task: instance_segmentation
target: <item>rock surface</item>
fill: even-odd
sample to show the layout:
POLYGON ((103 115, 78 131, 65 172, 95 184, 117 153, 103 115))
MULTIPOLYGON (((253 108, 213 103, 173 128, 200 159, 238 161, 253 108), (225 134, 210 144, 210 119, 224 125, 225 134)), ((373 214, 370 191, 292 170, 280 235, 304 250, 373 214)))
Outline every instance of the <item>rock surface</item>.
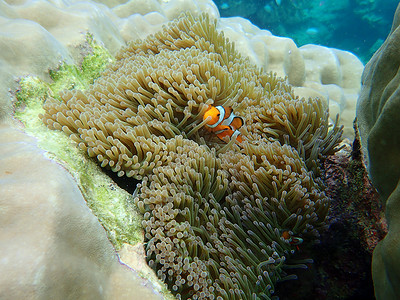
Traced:
POLYGON ((373 276, 376 298, 386 300, 399 299, 400 295, 400 242, 399 238, 400 230, 400 142, 400 61, 399 55, 400 47, 400 4, 396 11, 391 31, 385 42, 366 65, 362 78, 362 88, 357 110, 357 115, 362 142, 368 161, 368 170, 374 184, 381 196, 383 203, 386 207, 386 215, 389 231, 385 238, 375 248, 373 258, 373 276))

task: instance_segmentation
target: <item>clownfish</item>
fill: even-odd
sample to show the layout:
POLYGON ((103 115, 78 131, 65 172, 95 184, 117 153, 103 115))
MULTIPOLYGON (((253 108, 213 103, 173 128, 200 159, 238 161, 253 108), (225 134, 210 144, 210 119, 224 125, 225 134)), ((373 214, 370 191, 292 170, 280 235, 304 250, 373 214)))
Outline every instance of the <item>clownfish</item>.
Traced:
POLYGON ((216 136, 222 140, 227 136, 231 139, 235 139, 239 142, 242 142, 239 129, 241 128, 244 123, 243 119, 235 115, 231 107, 217 106, 210 106, 208 110, 204 113, 203 120, 205 120, 209 117, 211 117, 206 126, 207 130, 213 132, 216 136))
POLYGON ((299 249, 298 244, 299 246, 302 242, 303 244, 303 239, 299 237, 292 236, 289 232, 290 231, 283 231, 282 235, 281 235, 284 239, 288 241, 290 245, 295 245, 298 251, 299 249))

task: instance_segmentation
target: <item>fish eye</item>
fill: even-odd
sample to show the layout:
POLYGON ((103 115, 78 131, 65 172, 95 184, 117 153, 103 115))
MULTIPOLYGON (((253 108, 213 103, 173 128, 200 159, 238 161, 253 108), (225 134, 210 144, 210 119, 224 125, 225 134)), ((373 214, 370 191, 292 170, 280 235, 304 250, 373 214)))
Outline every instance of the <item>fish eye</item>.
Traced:
POLYGON ((218 118, 220 115, 220 113, 218 113, 217 116, 218 118))

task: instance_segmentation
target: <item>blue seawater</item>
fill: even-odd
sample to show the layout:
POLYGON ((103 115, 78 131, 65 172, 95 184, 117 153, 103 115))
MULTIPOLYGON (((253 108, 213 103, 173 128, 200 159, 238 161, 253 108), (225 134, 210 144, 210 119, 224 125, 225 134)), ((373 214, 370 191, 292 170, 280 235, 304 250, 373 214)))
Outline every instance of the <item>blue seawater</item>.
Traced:
POLYGON ((390 30, 395 10, 399 2, 395 0, 276 0, 214 0, 222 17, 240 16, 246 18, 259 27, 271 31, 274 35, 290 37, 300 46, 307 44, 316 44, 350 51, 357 55, 365 64, 383 42, 387 36, 390 30))

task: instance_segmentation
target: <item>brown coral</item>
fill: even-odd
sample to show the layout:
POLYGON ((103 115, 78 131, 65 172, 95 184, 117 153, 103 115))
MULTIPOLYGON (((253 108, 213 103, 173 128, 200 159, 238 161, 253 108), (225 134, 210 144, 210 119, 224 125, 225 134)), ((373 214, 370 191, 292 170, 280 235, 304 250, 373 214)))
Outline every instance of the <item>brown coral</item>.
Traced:
POLYGON ((203 15, 197 18, 187 15, 171 23, 159 33, 144 40, 133 42, 119 53, 116 63, 112 66, 85 91, 66 91, 60 95, 62 101, 53 98, 46 101, 43 120, 49 128, 65 131, 90 157, 96 157, 101 165, 123 175, 142 180, 134 201, 143 214, 147 256, 150 264, 179 298, 201 298, 248 299, 256 297, 268 298, 274 293, 274 283, 288 275, 283 270, 294 247, 281 235, 284 230, 290 234, 309 238, 318 233, 328 211, 328 202, 318 178, 318 160, 335 151, 342 130, 338 127, 329 130, 327 115, 318 99, 306 100, 295 97, 290 86, 282 79, 258 69, 237 53, 234 48, 216 29, 216 22, 203 15), (236 113, 244 118, 246 125, 241 129, 245 140, 239 145, 232 143, 226 144, 208 133, 204 128, 203 114, 210 105, 231 105, 236 113))

